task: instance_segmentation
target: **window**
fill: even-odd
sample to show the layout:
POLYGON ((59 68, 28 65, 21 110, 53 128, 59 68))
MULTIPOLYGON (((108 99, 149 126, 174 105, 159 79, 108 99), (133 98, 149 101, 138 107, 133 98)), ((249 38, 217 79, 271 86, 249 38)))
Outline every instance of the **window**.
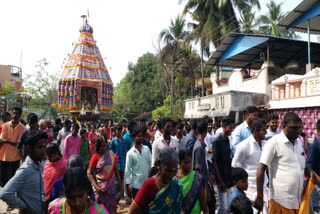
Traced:
POLYGON ((224 96, 223 96, 219 99, 221 99, 221 103, 220 101, 221 104, 221 107, 224 108, 224 96))
POLYGON ((192 111, 194 108, 194 102, 192 102, 192 111))
POLYGON ((191 102, 187 103, 189 104, 188 107, 189 110, 191 110, 191 102))
POLYGON ((215 98, 215 107, 218 108, 219 108, 219 97, 215 98))

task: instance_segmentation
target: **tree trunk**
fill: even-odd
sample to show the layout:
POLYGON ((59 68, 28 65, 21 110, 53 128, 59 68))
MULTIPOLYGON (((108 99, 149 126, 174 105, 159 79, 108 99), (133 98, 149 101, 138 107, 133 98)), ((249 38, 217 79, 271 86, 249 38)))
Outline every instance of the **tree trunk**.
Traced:
POLYGON ((201 65, 200 63, 201 67, 201 82, 202 82, 201 87, 202 91, 201 89, 201 95, 203 98, 204 94, 204 78, 203 63, 203 48, 201 48, 201 65))
POLYGON ((171 85, 170 100, 170 116, 172 119, 173 115, 173 90, 174 80, 173 69, 171 72, 171 85))

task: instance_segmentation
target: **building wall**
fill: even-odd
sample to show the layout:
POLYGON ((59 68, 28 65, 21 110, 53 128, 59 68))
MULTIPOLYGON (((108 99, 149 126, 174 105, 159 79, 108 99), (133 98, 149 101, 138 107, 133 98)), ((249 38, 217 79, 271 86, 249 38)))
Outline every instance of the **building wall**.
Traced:
POLYGON ((12 75, 11 72, 11 65, 0 65, 0 84, 3 85, 8 82, 13 87, 17 88, 19 90, 21 88, 21 84, 22 80, 21 79, 17 77, 12 75))
POLYGON ((11 66, 9 65, 0 65, 0 84, 5 84, 3 83, 10 82, 11 84, 13 77, 11 75, 11 66))
POLYGON ((268 104, 268 95, 248 92, 229 91, 222 93, 208 96, 185 100, 185 118, 199 118, 206 115, 213 117, 218 116, 224 116, 228 115, 231 111, 235 112, 239 112, 244 111, 247 106, 251 105, 260 106, 268 104))
POLYGON ((220 93, 232 90, 233 91, 249 92, 256 93, 268 94, 268 89, 269 85, 267 79, 267 69, 263 67, 259 74, 255 77, 248 79, 243 80, 243 74, 239 71, 233 71, 229 79, 227 84, 220 86, 218 86, 213 77, 212 75, 211 77, 212 85, 212 89, 213 93, 220 93))
POLYGON ((294 112, 299 115, 303 123, 303 131, 306 135, 309 141, 313 141, 315 138, 320 137, 320 136, 317 136, 316 129, 316 124, 317 122, 320 118, 320 107, 318 106, 316 107, 312 107, 296 108, 292 108, 274 109, 269 112, 274 113, 275 113, 279 115, 280 123, 280 127, 282 130, 283 126, 283 118, 286 113, 290 112, 294 112))

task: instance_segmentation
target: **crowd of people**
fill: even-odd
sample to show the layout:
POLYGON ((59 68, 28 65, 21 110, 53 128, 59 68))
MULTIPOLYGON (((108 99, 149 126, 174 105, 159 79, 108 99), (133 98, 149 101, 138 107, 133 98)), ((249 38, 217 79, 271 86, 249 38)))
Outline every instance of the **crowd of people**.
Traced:
MULTIPOLYGON (((15 107, 13 111, 2 115, 3 123, 0 127, 0 184, 2 188, 0 198, 8 204, 8 210, 18 208, 22 213, 39 214, 46 213, 59 214, 89 213, 93 214, 108 213, 117 213, 117 209, 122 209, 119 202, 122 197, 130 207, 128 213, 132 214, 145 213, 210 213, 224 214, 228 213, 239 214, 264 213, 277 214, 303 214, 320 212, 320 140, 316 139, 310 146, 302 131, 303 124, 298 115, 292 112, 287 113, 282 121, 283 127, 279 127, 279 117, 275 114, 269 114, 267 120, 260 118, 258 108, 249 105, 246 110, 245 120, 237 126, 231 117, 225 116, 218 122, 207 116, 199 119, 173 121, 170 117, 160 118, 156 121, 123 121, 114 125, 109 119, 103 123, 88 121, 81 123, 75 119, 38 120, 38 116, 33 113, 29 114, 26 123, 21 119, 22 109, 15 107)), ((320 137, 320 119, 315 126, 320 137)))

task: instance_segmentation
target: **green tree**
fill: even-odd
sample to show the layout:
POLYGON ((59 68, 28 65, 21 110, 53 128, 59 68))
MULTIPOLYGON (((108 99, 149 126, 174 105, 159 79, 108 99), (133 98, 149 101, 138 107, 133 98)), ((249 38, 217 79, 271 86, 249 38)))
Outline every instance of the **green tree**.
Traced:
POLYGON ((165 77, 163 73, 159 71, 159 67, 157 63, 157 57, 150 53, 146 53, 138 59, 137 63, 135 64, 130 63, 128 66, 129 71, 124 78, 115 89, 114 100, 115 108, 118 114, 122 117, 127 117, 129 113, 133 113, 140 114, 146 112, 150 112, 154 109, 163 104, 163 100, 167 97, 167 90, 164 83, 165 77))
POLYGON ((3 84, 1 88, 0 95, 4 97, 3 98, 5 101, 6 105, 4 110, 6 111, 10 111, 8 110, 11 109, 16 106, 21 105, 21 102, 18 102, 19 98, 20 100, 21 98, 19 94, 19 93, 15 87, 11 86, 12 85, 8 82, 5 82, 5 84, 3 84))
POLYGON ((176 20, 171 20, 171 23, 168 29, 165 29, 160 32, 159 38, 163 45, 160 51, 160 64, 163 69, 165 73, 169 83, 171 99, 170 102, 170 116, 173 117, 173 104, 175 97, 174 93, 175 75, 177 71, 177 65, 179 62, 179 53, 180 49, 184 44, 184 40, 189 34, 189 32, 185 30, 186 24, 185 20, 179 15, 174 19, 176 20))
POLYGON ((56 118, 58 114, 57 106, 53 106, 51 105, 55 98, 56 94, 56 90, 58 82, 58 78, 57 75, 50 75, 47 70, 48 63, 45 57, 37 62, 35 68, 37 69, 34 73, 29 75, 25 78, 24 85, 24 91, 25 103, 28 110, 35 113, 39 114, 39 118, 47 118, 49 117, 56 118))
POLYGON ((193 33, 195 39, 201 39, 203 43, 202 47, 208 47, 211 41, 215 45, 213 46, 218 47, 222 41, 222 36, 227 34, 232 31, 238 31, 239 26, 239 22, 236 17, 236 10, 241 11, 247 8, 257 6, 258 9, 260 9, 260 5, 259 0, 188 0, 185 5, 183 12, 184 16, 185 14, 190 13, 193 20, 196 24, 193 33))
POLYGON ((254 12, 250 12, 252 11, 251 8, 243 10, 240 16, 240 21, 239 19, 240 27, 240 31, 244 33, 260 33, 255 29, 254 29, 257 25, 255 18, 255 14, 254 12))
POLYGON ((270 35, 281 37, 293 38, 297 38, 298 36, 293 32, 286 30, 281 30, 276 27, 279 22, 283 19, 285 15, 281 10, 282 4, 283 3, 277 4, 272 0, 267 4, 268 12, 266 15, 263 15, 258 18, 259 30, 265 34, 270 35))

